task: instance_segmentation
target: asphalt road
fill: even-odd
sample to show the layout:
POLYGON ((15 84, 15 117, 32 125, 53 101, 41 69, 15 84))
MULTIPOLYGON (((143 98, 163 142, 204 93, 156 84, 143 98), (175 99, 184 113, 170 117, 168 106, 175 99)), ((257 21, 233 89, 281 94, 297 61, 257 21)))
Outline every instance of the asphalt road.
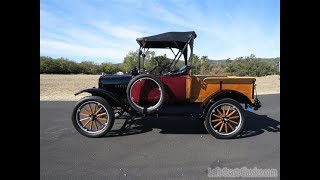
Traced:
POLYGON ((75 102, 46 102, 40 101, 40 175, 41 179, 64 179, 68 178, 81 179, 160 179, 168 178, 179 179, 208 179, 208 171, 217 167, 221 168, 225 167, 230 169, 239 168, 277 169, 279 179, 280 171, 280 94, 273 95, 259 95, 263 107, 253 113, 247 112, 247 120, 246 129, 241 138, 226 140, 219 140, 208 134, 199 120, 186 117, 161 117, 142 120, 129 131, 119 136, 118 130, 125 120, 116 120, 114 128, 105 138, 88 138, 79 134, 72 125, 70 117, 75 102))

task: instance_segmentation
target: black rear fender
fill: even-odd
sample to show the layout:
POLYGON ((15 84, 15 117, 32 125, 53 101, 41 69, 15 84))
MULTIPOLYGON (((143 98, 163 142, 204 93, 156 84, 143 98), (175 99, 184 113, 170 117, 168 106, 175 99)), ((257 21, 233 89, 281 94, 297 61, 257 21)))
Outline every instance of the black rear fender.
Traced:
POLYGON ((247 104, 252 105, 252 103, 250 99, 246 96, 240 92, 233 90, 222 90, 213 94, 203 102, 201 106, 205 110, 209 109, 212 104, 217 101, 224 98, 230 98, 236 100, 237 102, 247 104))

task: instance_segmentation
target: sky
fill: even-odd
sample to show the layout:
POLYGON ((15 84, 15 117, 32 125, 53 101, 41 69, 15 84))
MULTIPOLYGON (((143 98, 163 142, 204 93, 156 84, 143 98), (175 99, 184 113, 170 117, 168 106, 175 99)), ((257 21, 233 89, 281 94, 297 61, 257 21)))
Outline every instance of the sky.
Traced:
MULTIPOLYGON (((195 31, 197 35, 194 44, 194 53, 201 56, 206 56, 215 60, 248 56, 253 53, 258 57, 268 58, 275 57, 280 57, 280 0, 141 0, 68 0, 64 1, 58 0, 40 0, 40 55, 55 58, 63 57, 78 62, 89 60, 99 63, 106 62, 121 63, 128 52, 137 50, 139 47, 135 38, 149 36, 171 31, 195 31)), ((166 53, 171 58, 172 51, 155 50, 157 56, 166 53)))

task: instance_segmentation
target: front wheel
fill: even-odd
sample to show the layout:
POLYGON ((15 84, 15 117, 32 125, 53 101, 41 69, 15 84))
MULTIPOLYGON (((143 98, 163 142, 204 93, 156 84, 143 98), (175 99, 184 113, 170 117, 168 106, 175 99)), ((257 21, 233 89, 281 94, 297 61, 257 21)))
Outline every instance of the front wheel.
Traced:
POLYGON ((208 132, 213 136, 220 139, 228 139, 236 137, 242 130, 244 126, 245 119, 244 110, 240 104, 236 101, 227 97, 216 102, 209 108, 204 124, 208 132))
POLYGON ((114 114, 113 110, 109 104, 104 98, 97 96, 89 96, 80 100, 76 105, 73 111, 72 116, 72 122, 77 131, 83 135, 89 137, 100 137, 105 135, 112 127, 114 123, 114 114))

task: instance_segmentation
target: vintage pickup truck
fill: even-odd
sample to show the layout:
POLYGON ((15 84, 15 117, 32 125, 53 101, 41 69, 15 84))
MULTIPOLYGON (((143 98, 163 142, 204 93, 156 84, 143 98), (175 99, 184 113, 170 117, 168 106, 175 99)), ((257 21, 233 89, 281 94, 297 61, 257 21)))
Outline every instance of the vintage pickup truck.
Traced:
POLYGON ((210 134, 217 138, 233 138, 240 134, 244 126, 245 120, 244 108, 248 110, 257 109, 262 107, 255 93, 255 78, 249 77, 219 76, 192 75, 192 66, 193 46, 194 40, 197 36, 195 32, 170 32, 147 37, 138 38, 137 41, 140 46, 139 50, 138 65, 134 68, 130 74, 122 75, 102 75, 99 79, 97 88, 84 89, 74 95, 86 92, 92 95, 79 100, 75 106, 72 116, 72 122, 76 129, 82 134, 88 137, 100 137, 105 135, 112 127, 115 119, 120 117, 124 112, 128 113, 133 119, 138 116, 167 115, 165 110, 176 109, 171 114, 179 114, 177 108, 185 115, 192 114, 200 119, 203 119, 205 127, 210 134), (175 57, 167 68, 162 66, 160 61, 149 73, 144 70, 145 52, 150 48, 165 48, 169 49, 173 52, 175 57), (176 64, 183 54, 185 65, 176 69, 176 64), (188 46, 190 47, 190 54, 189 59, 191 63, 189 67, 187 54, 188 46), (160 74, 154 74, 153 71, 160 67, 160 74), (178 53, 174 53, 173 48, 178 49, 178 53), (193 106, 192 110, 187 110, 189 106, 193 106))

